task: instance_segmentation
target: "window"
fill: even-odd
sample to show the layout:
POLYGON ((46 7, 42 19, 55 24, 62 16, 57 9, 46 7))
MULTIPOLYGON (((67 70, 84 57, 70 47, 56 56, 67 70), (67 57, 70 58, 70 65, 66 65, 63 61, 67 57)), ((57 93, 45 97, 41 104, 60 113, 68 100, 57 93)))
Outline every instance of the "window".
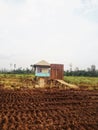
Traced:
POLYGON ((42 68, 38 67, 37 70, 38 73, 42 72, 42 68))

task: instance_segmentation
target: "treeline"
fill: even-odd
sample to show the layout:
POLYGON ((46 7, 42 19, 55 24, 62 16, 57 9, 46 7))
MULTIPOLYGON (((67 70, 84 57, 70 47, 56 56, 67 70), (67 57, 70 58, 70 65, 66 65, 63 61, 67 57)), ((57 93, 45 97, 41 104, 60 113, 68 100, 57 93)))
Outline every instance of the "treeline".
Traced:
POLYGON ((66 70, 68 71, 64 71, 64 75, 67 76, 84 76, 93 77, 97 77, 98 75, 98 71, 88 71, 84 70, 72 71, 66 70))
POLYGON ((64 71, 64 75, 67 76, 84 76, 93 77, 97 77, 98 75, 98 70, 96 70, 96 66, 95 65, 91 65, 91 67, 89 68, 86 69, 88 70, 79 70, 79 68, 77 68, 73 71, 72 72, 72 67, 70 70, 64 71))
MULTIPOLYGON (((68 70, 64 71, 64 76, 83 76, 94 77, 98 77, 98 70, 97 70, 95 65, 91 65, 91 67, 86 69, 87 70, 80 70, 78 67, 74 70, 72 70, 72 65, 70 69, 71 70, 68 70)), ((21 67, 16 69, 14 68, 13 70, 9 70, 5 69, 0 70, 0 74, 34 74, 34 70, 32 66, 31 65, 31 69, 27 68, 25 69, 21 67)))
POLYGON ((21 68, 17 68, 19 69, 9 70, 6 69, 0 70, 0 74, 34 74, 34 71, 33 70, 28 68, 25 69, 21 68))

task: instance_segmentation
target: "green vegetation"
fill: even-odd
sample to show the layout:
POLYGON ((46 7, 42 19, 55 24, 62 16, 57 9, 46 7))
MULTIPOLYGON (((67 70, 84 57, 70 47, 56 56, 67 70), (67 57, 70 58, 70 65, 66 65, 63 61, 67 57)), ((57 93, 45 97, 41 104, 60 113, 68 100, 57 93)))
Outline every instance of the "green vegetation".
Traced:
POLYGON ((34 74, 0 74, 0 77, 12 77, 10 78, 14 77, 12 78, 17 77, 34 77, 34 74))
POLYGON ((26 87, 33 87, 33 81, 34 75, 28 74, 0 74, 0 88, 3 88, 1 87, 6 88, 13 89, 17 88, 26 87))
POLYGON ((15 69, 17 68, 15 68, 11 70, 7 70, 7 69, 0 70, 0 74, 34 74, 34 72, 33 68, 29 69, 29 68, 24 69, 21 67, 19 68, 15 69))
POLYGON ((98 77, 86 77, 72 76, 65 76, 64 79, 66 82, 78 85, 79 87, 85 89, 83 88, 88 89, 86 88, 91 89, 98 89, 98 77))
MULTIPOLYGON (((0 88, 14 89, 23 88, 21 87, 29 88, 33 88, 35 83, 34 82, 33 77, 34 79, 34 75, 32 74, 0 74, 0 88)), ((98 77, 88 77, 72 76, 65 76, 64 79, 66 82, 77 85, 77 87, 78 85, 80 89, 85 89, 94 90, 98 90, 98 77)))
POLYGON ((80 70, 77 66, 75 70, 72 69, 72 65, 70 69, 71 70, 68 70, 64 71, 64 75, 67 76, 79 76, 92 77, 98 77, 98 70, 97 70, 95 65, 91 65, 91 67, 86 69, 87 70, 80 70))

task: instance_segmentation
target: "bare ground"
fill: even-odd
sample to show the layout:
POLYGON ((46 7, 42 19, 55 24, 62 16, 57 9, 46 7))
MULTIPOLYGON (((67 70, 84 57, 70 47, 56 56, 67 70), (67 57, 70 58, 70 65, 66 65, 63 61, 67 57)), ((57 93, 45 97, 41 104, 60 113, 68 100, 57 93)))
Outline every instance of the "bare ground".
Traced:
POLYGON ((91 91, 69 90, 49 89, 35 89, 33 90, 20 90, 16 91, 10 90, 0 90, 0 130, 50 130, 97 130, 98 128, 98 91, 91 91))

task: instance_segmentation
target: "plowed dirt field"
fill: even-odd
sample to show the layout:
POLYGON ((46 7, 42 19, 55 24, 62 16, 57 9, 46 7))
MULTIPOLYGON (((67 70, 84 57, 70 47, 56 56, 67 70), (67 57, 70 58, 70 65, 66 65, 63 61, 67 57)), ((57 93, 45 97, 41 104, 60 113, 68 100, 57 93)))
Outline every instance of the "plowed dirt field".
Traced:
POLYGON ((0 130, 98 130, 98 91, 94 91, 74 90, 67 90, 51 89, 45 90, 47 89, 35 89, 33 90, 0 90, 0 130))

